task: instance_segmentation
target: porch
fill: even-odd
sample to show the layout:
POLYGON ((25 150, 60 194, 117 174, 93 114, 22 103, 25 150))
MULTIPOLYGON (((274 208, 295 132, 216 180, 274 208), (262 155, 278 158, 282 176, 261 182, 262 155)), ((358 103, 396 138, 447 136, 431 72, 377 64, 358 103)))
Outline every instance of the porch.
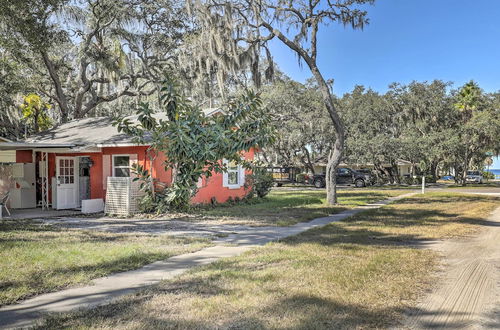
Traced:
POLYGON ((58 210, 50 208, 43 210, 40 206, 39 208, 17 209, 10 209, 11 216, 4 209, 2 213, 3 220, 16 220, 37 219, 56 218, 60 217, 77 216, 82 215, 81 211, 77 209, 58 210))
MULTIPOLYGON (((84 212, 89 211, 89 201, 94 203, 98 208, 102 203, 102 196, 98 196, 99 203, 92 202, 90 185, 91 171, 98 180, 97 173, 103 170, 90 169, 95 162, 100 163, 101 157, 99 148, 70 145, 53 145, 34 143, 9 142, 11 143, 0 143, 0 152, 14 152, 10 159, 4 159, 0 165, 0 197, 6 198, 7 206, 14 212, 12 218, 32 218, 47 217, 78 213, 80 209, 85 208, 84 212)), ((4 209, 3 217, 9 216, 4 209)))

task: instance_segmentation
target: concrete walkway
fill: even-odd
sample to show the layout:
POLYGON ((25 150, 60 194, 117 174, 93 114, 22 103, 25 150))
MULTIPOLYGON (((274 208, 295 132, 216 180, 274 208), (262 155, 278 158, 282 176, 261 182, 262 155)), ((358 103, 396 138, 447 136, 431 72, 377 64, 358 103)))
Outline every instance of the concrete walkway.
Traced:
POLYGON ((153 263, 136 270, 119 273, 95 280, 89 286, 67 289, 62 291, 40 295, 15 305, 6 306, 0 309, 0 328, 5 329, 25 327, 31 326, 43 318, 44 313, 68 312, 73 310, 92 307, 108 303, 113 299, 167 279, 171 279, 196 266, 205 265, 225 257, 237 256, 250 249, 279 239, 298 234, 306 230, 342 220, 368 209, 376 209, 392 202, 416 194, 410 193, 396 197, 392 197, 383 201, 363 206, 330 216, 316 219, 306 223, 301 223, 288 227, 260 227, 237 234, 232 234, 214 241, 215 245, 196 252, 173 257, 166 260, 153 263))

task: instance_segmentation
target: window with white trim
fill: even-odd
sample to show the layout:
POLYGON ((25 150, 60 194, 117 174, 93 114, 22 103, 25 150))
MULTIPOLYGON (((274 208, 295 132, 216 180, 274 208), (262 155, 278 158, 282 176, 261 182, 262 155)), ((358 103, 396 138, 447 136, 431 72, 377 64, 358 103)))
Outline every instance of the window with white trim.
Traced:
POLYGON ((240 172, 238 164, 237 165, 234 161, 230 163, 229 162, 227 171, 228 175, 228 185, 239 185, 239 177, 240 175, 239 174, 240 172))
POLYGON ((240 165, 233 161, 228 163, 225 159, 224 161, 227 170, 223 174, 223 186, 232 189, 237 189, 241 188, 244 184, 244 168, 240 165))
POLYGON ((112 168, 112 173, 114 177, 130 177, 130 155, 113 155, 112 168))

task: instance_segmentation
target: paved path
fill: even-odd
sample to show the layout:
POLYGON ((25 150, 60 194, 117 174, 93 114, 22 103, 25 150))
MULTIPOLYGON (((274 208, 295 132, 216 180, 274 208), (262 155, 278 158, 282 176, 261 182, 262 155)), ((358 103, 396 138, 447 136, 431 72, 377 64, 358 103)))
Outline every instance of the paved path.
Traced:
POLYGON ((181 274, 193 267, 210 263, 221 258, 239 255, 252 248, 278 239, 297 234, 306 230, 341 220, 368 209, 375 209, 394 201, 415 194, 411 193, 400 196, 390 198, 386 200, 353 209, 337 214, 288 227, 258 227, 225 237, 214 241, 216 245, 196 252, 173 257, 163 261, 156 262, 136 270, 116 274, 94 280, 90 286, 69 289, 54 293, 44 294, 15 305, 6 306, 0 309, 0 328, 12 328, 27 327, 35 323, 42 318, 44 313, 53 312, 65 312, 82 308, 88 308, 110 302, 112 299, 181 274))
POLYGON ((425 328, 454 329, 500 329, 500 208, 497 208, 492 214, 485 225, 486 227, 481 234, 471 239, 450 241, 444 241, 429 246, 443 254, 447 263, 442 277, 435 290, 425 297, 404 325, 408 328, 420 329, 425 328))

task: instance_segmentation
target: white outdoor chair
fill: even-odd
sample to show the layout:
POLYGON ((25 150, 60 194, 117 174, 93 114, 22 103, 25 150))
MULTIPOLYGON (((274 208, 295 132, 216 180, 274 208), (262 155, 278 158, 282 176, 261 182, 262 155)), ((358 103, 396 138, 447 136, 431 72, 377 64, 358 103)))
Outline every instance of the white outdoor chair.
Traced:
POLYGON ((0 197, 0 219, 2 219, 2 208, 6 210, 9 216, 12 215, 7 207, 7 203, 9 199, 9 192, 6 193, 6 194, 0 197))

